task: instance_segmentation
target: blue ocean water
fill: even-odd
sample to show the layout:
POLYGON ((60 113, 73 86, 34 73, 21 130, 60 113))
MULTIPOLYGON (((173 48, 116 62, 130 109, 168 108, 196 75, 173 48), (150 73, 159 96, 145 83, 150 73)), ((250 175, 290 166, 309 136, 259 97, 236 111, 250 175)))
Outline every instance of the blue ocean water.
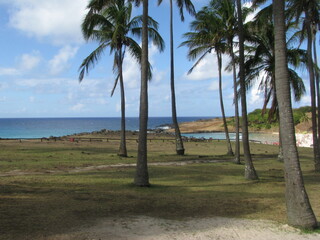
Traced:
MULTIPOLYGON (((249 140, 254 141, 258 141, 263 143, 267 143, 271 144, 275 142, 279 142, 279 136, 278 134, 266 133, 249 133, 249 140)), ((184 136, 189 137, 209 139, 226 139, 225 134, 224 132, 214 132, 212 133, 193 133, 181 134, 184 136)), ((236 134, 232 132, 230 133, 229 134, 230 140, 235 140, 236 136, 236 134)), ((241 138, 241 132, 240 134, 240 140, 241 138)))
MULTIPOLYGON (((76 133, 97 131, 102 129, 115 130, 120 130, 120 118, 2 118, 0 121, 0 138, 37 138, 55 136, 57 137, 76 133)), ((172 122, 171 117, 150 117, 148 123, 148 129, 154 129, 162 125, 171 124, 172 122)), ((130 117, 126 119, 126 129, 134 131, 139 129, 139 118, 135 117, 130 117)), ((182 122, 194 121, 201 119, 208 119, 213 117, 179 117, 177 121, 182 122)))

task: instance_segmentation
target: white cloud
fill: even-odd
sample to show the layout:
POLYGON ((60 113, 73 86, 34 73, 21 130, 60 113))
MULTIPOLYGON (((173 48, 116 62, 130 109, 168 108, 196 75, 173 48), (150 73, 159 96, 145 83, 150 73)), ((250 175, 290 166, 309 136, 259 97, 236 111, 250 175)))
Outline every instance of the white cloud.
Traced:
POLYGON ((64 85, 65 87, 66 83, 70 82, 70 80, 69 79, 59 78, 33 78, 27 79, 27 78, 25 79, 19 79, 15 81, 15 84, 19 86, 28 87, 28 88, 31 87, 44 86, 48 86, 48 88, 50 88, 55 85, 59 86, 64 85))
POLYGON ((0 68, 0 76, 10 76, 19 75, 20 73, 18 69, 14 68, 0 68))
POLYGON ((260 81, 256 81, 251 88, 248 94, 248 104, 257 106, 257 107, 261 108, 263 103, 263 94, 261 90, 259 89, 259 85, 260 81))
MULTIPOLYGON (((215 54, 211 53, 206 56, 193 70, 191 74, 184 73, 186 74, 184 75, 187 80, 196 80, 198 81, 203 80, 207 80, 213 78, 215 78, 219 76, 218 67, 216 56, 215 54)), ((227 76, 231 74, 230 72, 224 71, 224 69, 229 60, 229 58, 225 56, 223 56, 222 65, 222 76, 227 76)))
POLYGON ((121 110, 121 104, 122 103, 118 102, 115 107, 117 113, 118 111, 118 114, 121 110))
POLYGON ((50 74, 55 75, 57 75, 61 73, 66 70, 69 66, 68 62, 75 56, 79 48, 77 47, 65 46, 59 50, 58 54, 53 57, 49 62, 49 68, 50 74))
POLYGON ((11 5, 9 21, 10 26, 26 33, 27 35, 41 39, 46 39, 55 44, 77 43, 82 42, 82 36, 80 27, 83 17, 86 13, 86 9, 87 1, 61 0, 40 1, 38 0, 12 0, 5 3, 11 5))
MULTIPOLYGON (((161 80, 164 80, 167 75, 167 73, 163 71, 159 71, 158 69, 154 68, 153 71, 152 76, 153 76, 152 80, 152 84, 153 82, 155 83, 159 83, 163 81, 161 80)), ((167 79, 168 81, 169 84, 169 78, 167 79)))
POLYGON ((81 103, 79 103, 75 105, 70 108, 70 110, 77 112, 80 112, 85 110, 85 105, 81 103))
POLYGON ((1 97, 0 98, 0 102, 6 102, 7 101, 7 97, 3 96, 1 97))
POLYGON ((125 88, 137 88, 139 85, 141 72, 139 64, 138 64, 134 58, 127 54, 124 60, 123 65, 123 76, 124 80, 125 88))
MULTIPOLYGON (((134 88, 138 88, 140 83, 141 77, 141 70, 140 66, 136 60, 131 55, 127 54, 124 60, 123 65, 123 76, 125 84, 125 88, 134 89, 134 88)), ((155 61, 156 57, 159 52, 156 47, 155 45, 151 44, 149 47, 149 61, 154 68, 153 69, 153 77, 152 81, 156 82, 157 83, 161 81, 164 77, 166 73, 164 72, 159 71, 154 67, 155 65, 155 61)))
POLYGON ((36 52, 32 54, 24 54, 22 55, 20 60, 20 64, 19 68, 23 70, 27 70, 28 71, 34 69, 40 63, 41 59, 41 58, 38 52, 36 52))
POLYGON ((30 96, 29 99, 30 102, 33 103, 35 102, 36 98, 34 96, 30 96))
POLYGON ((300 103, 299 101, 300 106, 310 106, 311 104, 311 99, 310 95, 307 94, 305 95, 301 98, 300 103))
POLYGON ((41 60, 41 58, 39 52, 34 52, 31 54, 24 54, 17 58, 18 59, 18 63, 16 67, 11 67, 7 68, 5 67, 0 67, 0 76, 15 76, 24 74, 38 66, 41 60))
POLYGON ((210 84, 209 89, 210 90, 215 91, 219 90, 219 81, 214 81, 210 84))

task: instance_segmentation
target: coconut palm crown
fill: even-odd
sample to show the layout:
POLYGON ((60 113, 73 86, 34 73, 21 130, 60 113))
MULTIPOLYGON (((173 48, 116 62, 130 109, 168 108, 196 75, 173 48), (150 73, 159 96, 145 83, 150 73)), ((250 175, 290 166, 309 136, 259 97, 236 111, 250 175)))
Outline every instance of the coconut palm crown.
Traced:
MULTIPOLYGON (((90 40, 98 42, 99 46, 86 58, 83 61, 79 69, 80 73, 79 78, 80 83, 83 80, 85 73, 88 73, 100 59, 107 47, 110 49, 110 54, 114 54, 113 70, 116 76, 114 85, 111 94, 112 96, 118 83, 120 81, 121 101, 121 140, 119 152, 119 156, 127 156, 127 152, 125 142, 125 106, 124 85, 122 65, 127 50, 137 62, 141 63, 141 48, 139 45, 131 36, 135 36, 140 37, 142 33, 142 16, 131 17, 132 9, 132 4, 129 2, 124 0, 114 1, 108 1, 92 0, 88 6, 89 10, 82 24, 82 30, 84 38, 88 41, 90 40), (103 2, 107 2, 108 4, 104 6, 100 6, 103 2)), ((148 34, 158 48, 162 51, 164 48, 164 44, 163 40, 157 31, 158 27, 158 23, 149 17, 148 20, 148 34)), ((149 63, 148 78, 151 79, 151 67, 149 63)))

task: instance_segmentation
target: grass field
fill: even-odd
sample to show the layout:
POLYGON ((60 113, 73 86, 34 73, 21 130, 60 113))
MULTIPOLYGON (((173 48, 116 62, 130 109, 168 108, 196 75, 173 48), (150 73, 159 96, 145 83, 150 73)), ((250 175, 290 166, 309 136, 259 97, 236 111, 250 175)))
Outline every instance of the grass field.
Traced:
MULTIPOLYGON (((280 222, 286 222, 284 195, 284 181, 282 168, 283 164, 277 161, 277 146, 251 144, 254 162, 260 181, 244 181, 244 165, 236 165, 226 155, 226 147, 224 141, 204 142, 185 142, 186 156, 176 156, 174 142, 168 139, 163 141, 159 138, 149 142, 149 162, 182 162, 188 160, 222 159, 226 161, 217 163, 200 163, 176 166, 172 165, 149 166, 151 188, 137 188, 132 184, 135 171, 135 167, 125 167, 94 169, 83 172, 68 172, 72 169, 120 163, 136 163, 137 142, 132 140, 128 142, 129 158, 117 157, 118 141, 83 142, 30 140, 26 141, 1 141, 0 168, 0 239, 40 239, 49 235, 63 233, 84 226, 90 226, 103 217, 141 215, 173 219, 179 219, 218 216, 274 220, 280 222)), ((301 161, 307 190, 316 215, 320 220, 320 174, 316 174, 313 170, 312 149, 300 148, 301 161)))

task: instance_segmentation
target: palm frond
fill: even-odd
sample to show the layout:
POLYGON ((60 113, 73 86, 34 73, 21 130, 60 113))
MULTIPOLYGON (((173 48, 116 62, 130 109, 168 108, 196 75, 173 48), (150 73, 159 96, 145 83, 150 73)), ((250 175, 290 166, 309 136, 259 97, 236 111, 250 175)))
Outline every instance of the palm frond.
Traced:
POLYGON ((88 57, 84 59, 80 67, 79 68, 80 73, 79 76, 79 81, 81 82, 83 79, 86 72, 88 74, 90 68, 93 68, 97 62, 98 62, 100 58, 103 53, 103 52, 107 45, 103 44, 101 45, 91 53, 88 57))
POLYGON ((194 64, 190 69, 187 74, 191 74, 195 67, 198 66, 198 65, 205 57, 210 51, 207 50, 207 52, 204 52, 194 64))
POLYGON ((117 86, 118 82, 120 78, 120 75, 118 74, 115 80, 114 85, 111 92, 111 98, 114 94, 114 92, 117 86))

